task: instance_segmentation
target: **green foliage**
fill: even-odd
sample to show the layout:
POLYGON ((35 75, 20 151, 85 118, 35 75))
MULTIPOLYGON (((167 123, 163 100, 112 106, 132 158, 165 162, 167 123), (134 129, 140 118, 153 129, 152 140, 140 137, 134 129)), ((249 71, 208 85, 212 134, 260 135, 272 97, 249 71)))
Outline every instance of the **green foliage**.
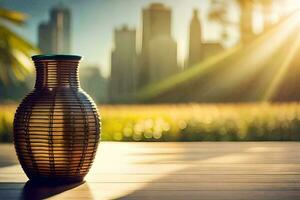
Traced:
POLYGON ((25 14, 16 11, 8 10, 0 7, 0 83, 5 85, 12 84, 20 80, 23 80, 28 73, 32 65, 30 61, 30 56, 34 53, 39 52, 36 48, 28 42, 22 37, 11 30, 8 24, 15 25, 19 26, 24 24, 27 18, 25 14))
POLYGON ((186 105, 126 106, 119 106, 105 107, 102 109, 103 123, 103 133, 102 138, 105 140, 128 141, 296 141, 300 140, 300 104, 210 104, 206 105, 196 104, 188 104, 186 105))
POLYGON ((12 142, 13 134, 13 120, 15 108, 14 106, 1 106, 0 109, 0 142, 12 142))
MULTIPOLYGON (((300 141, 300 104, 207 104, 153 105, 111 106, 104 106, 100 107, 100 111, 102 118, 102 140, 107 141, 300 141)), ((15 110, 15 106, 0 106, 0 142, 7 142, 12 140, 12 130, 13 114, 15 110)))

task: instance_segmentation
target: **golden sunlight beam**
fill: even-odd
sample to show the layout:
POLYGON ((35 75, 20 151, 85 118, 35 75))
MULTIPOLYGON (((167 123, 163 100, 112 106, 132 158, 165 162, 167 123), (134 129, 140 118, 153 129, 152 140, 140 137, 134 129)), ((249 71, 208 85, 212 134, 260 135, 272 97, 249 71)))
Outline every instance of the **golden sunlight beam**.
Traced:
MULTIPOLYGON (((288 63, 291 58, 286 58, 286 55, 279 57, 274 56, 282 47, 287 41, 295 32, 295 27, 298 27, 300 23, 300 17, 299 19, 300 12, 297 11, 289 17, 277 27, 271 30, 257 40, 254 41, 249 47, 245 47, 243 54, 238 58, 232 62, 227 65, 230 65, 225 73, 220 73, 214 77, 202 92, 202 97, 212 96, 216 94, 216 91, 218 91, 217 95, 227 94, 229 89, 230 90, 241 84, 257 73, 265 67, 265 63, 271 60, 276 59, 286 59, 285 63, 289 64, 288 63), (222 84, 220 84, 220 80, 222 80, 222 84)), ((276 72, 283 66, 278 66, 277 65, 270 65, 276 71, 270 74, 269 82, 275 82, 272 80, 274 74, 278 74, 280 72, 276 72)), ((258 88, 262 87, 262 91, 271 90, 267 87, 276 87, 265 83, 259 84, 256 83, 258 88)), ((296 53, 293 47, 288 57, 292 57, 291 53, 292 54, 296 53)), ((298 46, 298 41, 293 44, 293 46, 298 46)))
POLYGON ((300 36, 299 34, 296 40, 292 45, 289 52, 286 53, 286 58, 282 63, 277 73, 273 79, 265 94, 263 99, 264 101, 268 101, 272 99, 273 95, 277 92, 278 88, 278 87, 282 81, 291 63, 292 59, 296 56, 297 50, 299 48, 300 44, 300 36))

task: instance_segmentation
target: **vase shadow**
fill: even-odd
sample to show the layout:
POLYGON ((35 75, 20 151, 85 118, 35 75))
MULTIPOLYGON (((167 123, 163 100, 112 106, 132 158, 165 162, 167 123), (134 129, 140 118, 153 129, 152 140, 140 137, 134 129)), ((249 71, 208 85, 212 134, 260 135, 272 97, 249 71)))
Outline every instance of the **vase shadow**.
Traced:
POLYGON ((42 183, 34 181, 27 181, 23 188, 21 196, 21 199, 28 200, 35 200, 48 198, 58 194, 60 194, 67 191, 75 188, 82 185, 86 185, 85 181, 84 181, 73 183, 56 184, 54 183, 42 183))

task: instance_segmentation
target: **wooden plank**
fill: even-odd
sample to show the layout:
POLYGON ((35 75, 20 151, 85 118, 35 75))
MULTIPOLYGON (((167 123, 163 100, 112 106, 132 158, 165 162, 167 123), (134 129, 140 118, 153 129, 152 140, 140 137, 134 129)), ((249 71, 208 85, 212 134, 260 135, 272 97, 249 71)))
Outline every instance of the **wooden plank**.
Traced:
POLYGON ((40 197, 54 199, 256 199, 300 199, 300 147, 300 143, 294 142, 250 142, 236 143, 232 142, 170 143, 126 143, 102 142, 100 146, 94 165, 86 179, 86 182, 73 188, 41 186, 31 186, 27 183, 27 179, 18 163, 13 146, 9 144, 0 145, 0 199, 16 199, 23 198, 30 194, 40 197))
MULTIPOLYGON (((278 174, 267 175, 269 174, 253 174, 249 175, 231 174, 221 174, 223 175, 215 174, 169 174, 167 179, 157 179, 156 182, 161 183, 216 183, 214 182, 221 183, 283 183, 300 183, 300 175, 290 174, 286 175, 278 174)), ((133 183, 137 182, 142 183, 148 183, 147 179, 148 180, 152 180, 158 177, 154 174, 93 174, 94 176, 87 179, 88 183, 133 183)), ((0 176, 0 180, 2 180, 0 183, 8 183, 3 180, 8 180, 13 183, 23 183, 27 181, 26 175, 20 174, 17 176, 22 175, 20 178, 16 177, 16 174, 4 174, 0 176)))

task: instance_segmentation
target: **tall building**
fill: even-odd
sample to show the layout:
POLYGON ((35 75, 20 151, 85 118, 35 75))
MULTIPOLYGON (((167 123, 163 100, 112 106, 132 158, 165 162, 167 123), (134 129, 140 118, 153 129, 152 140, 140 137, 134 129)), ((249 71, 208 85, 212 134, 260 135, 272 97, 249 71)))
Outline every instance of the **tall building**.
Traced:
POLYGON ((43 22, 39 24, 38 29, 38 46, 41 51, 46 54, 52 52, 52 34, 51 30, 52 30, 49 23, 47 22, 43 22))
POLYGON ((201 62, 205 59, 209 57, 224 51, 224 48, 221 43, 217 42, 209 41, 211 42, 204 41, 202 38, 202 33, 201 22, 199 19, 197 10, 194 10, 192 19, 190 25, 189 47, 188 57, 186 66, 189 67, 195 66, 196 64, 201 62))
POLYGON ((201 61, 203 55, 201 47, 202 45, 202 39, 201 24, 198 15, 198 11, 195 9, 193 13, 193 16, 190 25, 189 45, 189 51, 188 62, 188 66, 192 66, 200 61, 201 61))
POLYGON ((177 44, 173 39, 171 35, 171 10, 167 7, 160 3, 152 3, 149 8, 143 9, 142 18, 143 16, 142 39, 142 45, 140 65, 140 86, 146 85, 151 82, 157 81, 166 77, 178 71, 177 58, 177 44))
POLYGON ((38 45, 43 53, 56 54, 69 54, 71 51, 71 14, 69 9, 61 5, 51 8, 50 15, 50 20, 47 22, 43 22, 39 25, 38 30, 38 45))
POLYGON ((61 6, 57 6, 52 9, 50 15, 50 23, 52 28, 53 38, 52 46, 54 53, 70 53, 71 26, 70 24, 71 20, 70 18, 71 18, 70 10, 65 7, 61 6))
POLYGON ((149 61, 148 63, 149 65, 149 83, 155 82, 163 79, 177 72, 178 72, 177 53, 177 45, 173 40, 173 39, 167 36, 163 35, 157 37, 150 42, 149 49, 148 57, 149 61))
POLYGON ((110 89, 110 100, 113 102, 123 101, 122 102, 126 101, 128 97, 134 93, 136 89, 136 84, 137 76, 136 78, 137 69, 137 65, 136 42, 136 29, 130 29, 126 26, 124 26, 120 29, 116 29, 114 33, 114 49, 111 56, 111 68, 110 89))

